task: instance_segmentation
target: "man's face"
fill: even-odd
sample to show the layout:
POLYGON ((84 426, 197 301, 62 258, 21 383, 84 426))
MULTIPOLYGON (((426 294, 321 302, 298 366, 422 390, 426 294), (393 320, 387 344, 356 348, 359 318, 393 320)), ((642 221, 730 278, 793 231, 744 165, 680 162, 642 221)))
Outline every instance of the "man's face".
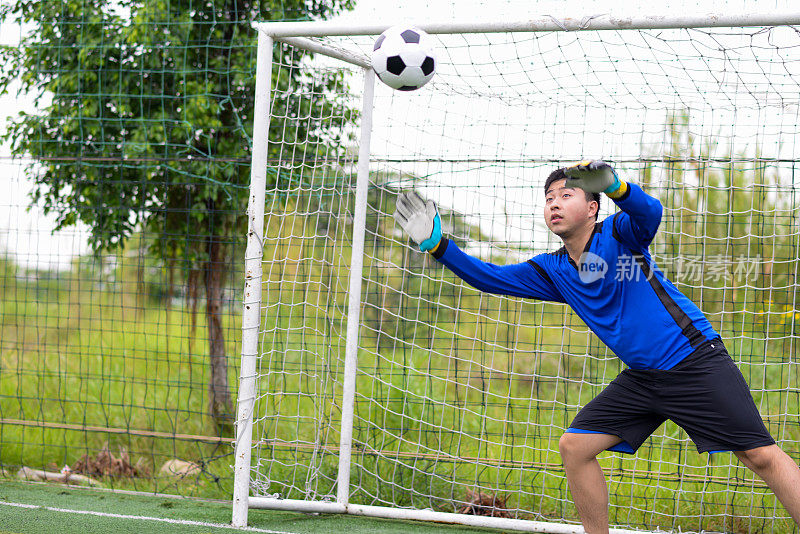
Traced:
POLYGON ((549 229, 558 236, 564 238, 569 236, 577 229, 584 228, 590 218, 594 221, 594 216, 598 208, 596 202, 587 200, 583 190, 576 188, 566 188, 564 179, 553 182, 546 193, 544 212, 545 221, 549 229))

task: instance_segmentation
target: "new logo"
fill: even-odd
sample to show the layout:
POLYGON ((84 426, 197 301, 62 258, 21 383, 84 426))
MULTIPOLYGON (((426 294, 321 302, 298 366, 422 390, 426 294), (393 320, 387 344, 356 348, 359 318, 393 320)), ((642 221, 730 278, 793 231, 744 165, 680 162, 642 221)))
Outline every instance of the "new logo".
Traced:
POLYGON ((584 283, 590 283, 602 279, 609 271, 608 263, 599 255, 589 252, 585 252, 580 256, 579 271, 579 278, 584 283))

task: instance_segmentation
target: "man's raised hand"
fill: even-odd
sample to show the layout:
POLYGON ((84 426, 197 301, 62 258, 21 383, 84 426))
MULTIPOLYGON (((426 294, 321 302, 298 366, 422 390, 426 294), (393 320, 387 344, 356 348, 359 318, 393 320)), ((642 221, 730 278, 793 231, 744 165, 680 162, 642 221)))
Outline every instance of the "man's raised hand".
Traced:
POLYGON ((607 194, 612 195, 619 190, 622 185, 621 181, 612 167, 607 163, 601 160, 585 160, 566 168, 564 171, 567 176, 565 187, 576 187, 592 193, 599 193, 604 192, 607 194))
POLYGON ((402 193, 397 197, 394 217, 397 222, 404 230, 419 246, 421 251, 427 252, 436 248, 442 238, 441 223, 436 204, 431 200, 426 201, 415 191, 402 193))

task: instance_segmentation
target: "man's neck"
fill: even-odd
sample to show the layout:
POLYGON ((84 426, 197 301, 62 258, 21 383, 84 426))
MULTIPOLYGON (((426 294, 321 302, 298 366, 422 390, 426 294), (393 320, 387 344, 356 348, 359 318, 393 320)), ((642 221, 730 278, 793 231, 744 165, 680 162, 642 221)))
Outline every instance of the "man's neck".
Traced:
POLYGON ((576 265, 579 263, 581 255, 583 254, 585 246, 593 232, 596 222, 597 221, 591 220, 584 226, 576 230, 568 236, 561 238, 569 255, 576 265))

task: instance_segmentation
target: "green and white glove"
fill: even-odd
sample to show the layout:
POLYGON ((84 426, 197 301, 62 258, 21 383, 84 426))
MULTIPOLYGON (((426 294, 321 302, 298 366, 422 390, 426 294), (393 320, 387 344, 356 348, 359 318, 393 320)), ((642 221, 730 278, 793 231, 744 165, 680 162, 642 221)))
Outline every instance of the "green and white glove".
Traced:
POLYGON ((415 191, 401 193, 397 198, 394 218, 411 238, 418 244, 421 251, 425 252, 433 250, 437 247, 442 237, 441 222, 435 202, 431 200, 426 201, 415 191))
POLYGON ((612 167, 607 163, 601 160, 584 160, 565 169, 564 172, 568 177, 565 183, 565 187, 576 187, 592 193, 599 193, 603 192, 613 198, 620 196, 624 193, 627 188, 625 182, 621 181, 612 167))

